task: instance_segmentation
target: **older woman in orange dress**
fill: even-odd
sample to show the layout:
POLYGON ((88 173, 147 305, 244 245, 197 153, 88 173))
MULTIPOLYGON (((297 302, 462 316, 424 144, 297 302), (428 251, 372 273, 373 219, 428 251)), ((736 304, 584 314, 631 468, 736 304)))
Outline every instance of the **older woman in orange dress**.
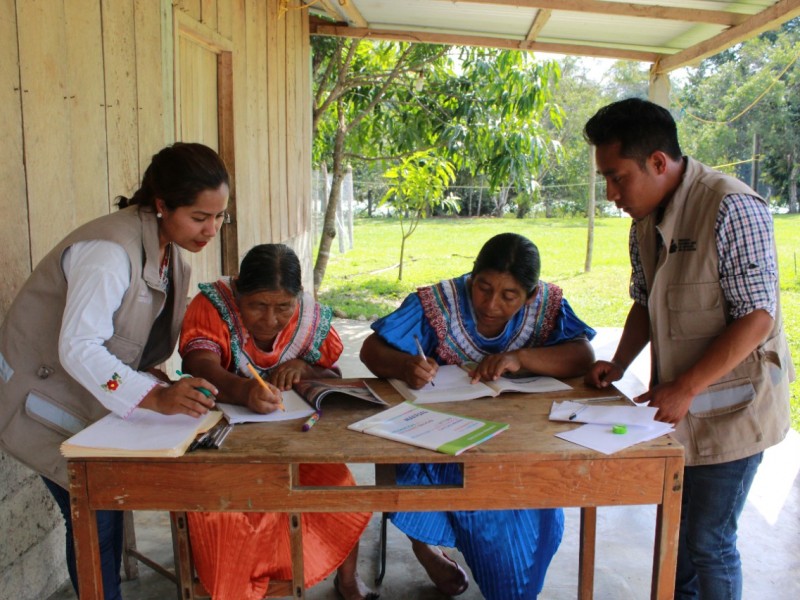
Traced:
MULTIPOLYGON (((246 406, 257 413, 268 413, 280 408, 281 390, 287 390, 300 379, 339 376, 335 364, 343 349, 339 336, 331 325, 331 310, 302 292, 300 262, 292 250, 283 244, 264 244, 252 248, 242 261, 239 276, 199 285, 201 292, 191 302, 184 321, 179 347, 185 371, 212 382, 218 389, 218 401, 246 406), (253 365, 268 385, 266 389, 252 377, 248 365, 253 365)), ((284 513, 191 513, 188 518, 194 561, 199 578, 215 600, 247 600, 264 597, 270 579, 292 579, 288 516, 284 513)), ((310 587, 337 570, 334 587, 344 600, 371 600, 379 597, 362 582, 356 570, 359 538, 371 519, 371 513, 303 514, 302 523, 305 586, 310 587)), ((310 486, 355 485, 353 476, 344 464, 301 465, 300 484, 310 486)))

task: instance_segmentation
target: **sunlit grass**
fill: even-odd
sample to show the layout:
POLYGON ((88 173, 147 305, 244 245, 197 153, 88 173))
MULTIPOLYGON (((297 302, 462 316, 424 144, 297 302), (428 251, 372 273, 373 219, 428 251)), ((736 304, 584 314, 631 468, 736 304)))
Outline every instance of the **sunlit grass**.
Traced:
MULTIPOLYGON (((587 232, 585 219, 500 219, 483 217, 470 219, 438 218, 425 220, 407 242, 403 281, 397 281, 401 227, 396 219, 357 219, 354 228, 354 249, 338 255, 335 243, 319 299, 349 318, 382 316, 396 308, 407 294, 422 286, 470 271, 474 259, 484 242, 497 233, 512 231, 525 235, 539 247, 542 261, 542 279, 560 285, 577 315, 593 327, 622 327, 630 305, 628 290, 630 271, 627 246, 630 220, 626 218, 604 218, 596 221, 592 264, 589 272, 583 272, 586 256, 587 232)), ((793 357, 800 356, 800 215, 779 215, 774 219, 780 271, 784 321, 793 357)), ((800 431, 800 382, 792 385, 792 415, 794 428, 800 431)))

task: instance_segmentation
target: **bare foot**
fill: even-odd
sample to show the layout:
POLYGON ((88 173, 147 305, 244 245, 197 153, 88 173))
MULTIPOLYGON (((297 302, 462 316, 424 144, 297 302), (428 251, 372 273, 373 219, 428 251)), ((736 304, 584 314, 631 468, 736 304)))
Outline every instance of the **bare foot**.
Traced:
POLYGON ((451 596, 459 595, 467 589, 469 584, 469 579, 465 571, 453 560, 444 553, 441 549, 432 547, 422 542, 412 539, 412 548, 419 562, 423 566, 431 580, 442 593, 451 596))
POLYGON ((346 579, 341 573, 337 573, 334 579, 334 587, 338 595, 344 600, 378 600, 379 594, 371 590, 361 579, 358 572, 346 579))

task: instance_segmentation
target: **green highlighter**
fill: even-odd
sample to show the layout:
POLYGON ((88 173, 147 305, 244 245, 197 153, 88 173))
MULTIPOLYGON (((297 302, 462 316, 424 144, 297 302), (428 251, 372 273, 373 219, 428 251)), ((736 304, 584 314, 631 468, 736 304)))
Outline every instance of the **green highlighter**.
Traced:
MULTIPOLYGON (((195 388, 208 398, 213 398, 212 393, 208 389, 201 387, 197 387, 195 388)), ((188 374, 184 374, 181 370, 176 370, 177 375, 182 378, 191 378, 192 376, 188 374)))

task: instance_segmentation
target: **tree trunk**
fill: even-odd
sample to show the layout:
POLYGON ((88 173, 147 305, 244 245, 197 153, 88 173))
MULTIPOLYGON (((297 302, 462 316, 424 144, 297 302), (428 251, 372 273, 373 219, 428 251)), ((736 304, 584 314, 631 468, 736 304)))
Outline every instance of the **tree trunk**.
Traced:
POLYGON ((406 240, 406 236, 402 234, 401 241, 401 245, 398 276, 398 281, 402 281, 403 273, 404 251, 406 240))
POLYGON ((596 187, 595 183, 596 175, 595 155, 593 146, 589 146, 589 194, 587 208, 587 248, 585 261, 584 272, 590 272, 593 252, 594 223, 596 200, 596 187))
POLYGON ((331 188, 325 213, 317 258, 315 263, 313 277, 315 298, 324 278, 329 259, 332 242, 336 235, 336 222, 337 210, 340 202, 342 182, 344 175, 343 157, 344 153, 344 143, 347 131, 344 119, 344 108, 339 101, 338 106, 339 120, 334 145, 332 179, 331 188))
MULTIPOLYGON (((796 214, 798 211, 798 178, 800 178, 800 163, 793 161, 790 169, 789 186, 789 213, 796 214)), ((789 155, 794 159, 793 155, 789 155)))

